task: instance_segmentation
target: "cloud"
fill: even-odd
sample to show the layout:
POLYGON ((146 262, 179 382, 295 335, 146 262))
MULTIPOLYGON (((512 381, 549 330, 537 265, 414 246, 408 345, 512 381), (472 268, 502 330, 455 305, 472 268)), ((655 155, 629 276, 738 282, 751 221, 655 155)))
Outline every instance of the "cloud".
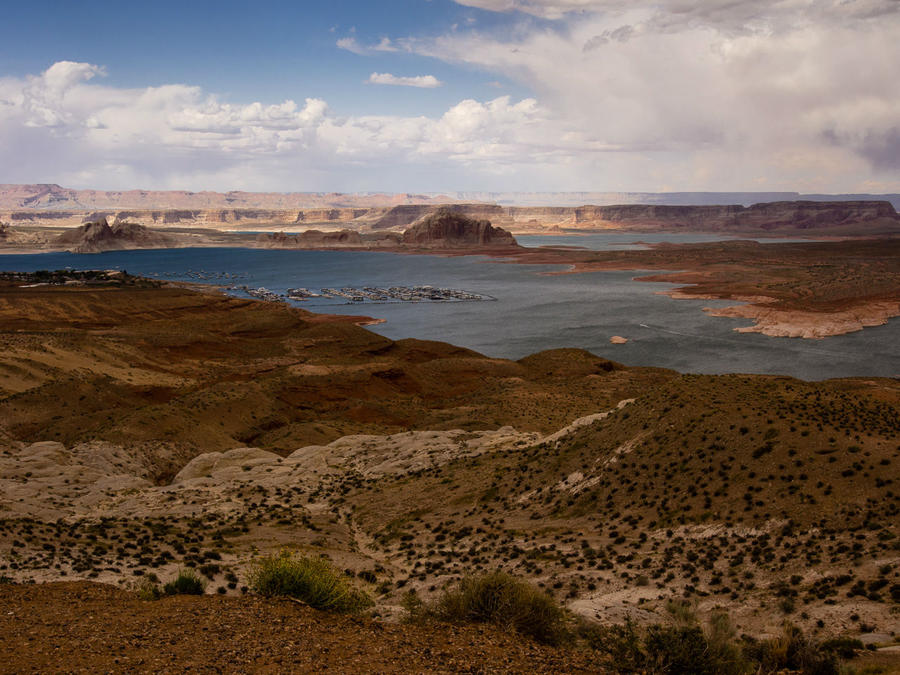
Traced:
POLYGON ((548 1, 538 0, 455 0, 458 4, 496 12, 502 12, 519 11, 550 19, 559 18, 570 12, 585 11, 596 11, 599 5, 614 4, 599 2, 595 0, 552 0, 548 1))
POLYGON ((360 55, 364 55, 370 52, 370 48, 366 48, 359 44, 355 38, 351 36, 338 39, 336 42, 336 46, 347 51, 360 55))
MULTIPOLYGON (((900 191, 900 85, 893 71, 900 58, 893 15, 865 28, 828 23, 809 25, 775 34, 738 33, 706 27, 660 28, 640 9, 612 17, 581 19, 556 28, 534 23, 501 38, 474 30, 402 43, 417 53, 482 70, 529 87, 535 94, 518 100, 505 95, 488 100, 466 98, 433 115, 336 114, 320 98, 236 104, 202 88, 177 83, 141 88, 105 86, 102 66, 65 61, 25 78, 0 77, 0 182, 55 182, 75 187, 187 189, 432 191, 437 190, 711 190, 790 189, 813 192, 853 192, 875 186, 884 191, 900 191), (596 36, 605 36, 587 51, 583 47, 596 36)), ((375 81, 428 80, 374 73, 375 81)))
POLYGON ((456 31, 434 38, 408 39, 403 43, 414 53, 497 74, 533 90, 545 114, 590 140, 587 148, 619 152, 605 162, 623 167, 620 177, 637 167, 646 167, 648 176, 668 176, 665 183, 683 189, 722 189, 749 185, 757 181, 801 189, 842 190, 870 179, 900 186, 896 156, 900 83, 896 67, 900 60, 900 3, 895 0, 762 0, 752 3, 729 0, 590 0, 456 0, 463 4, 494 11, 515 10, 555 20, 551 24, 518 20, 506 32, 456 31))
POLYGON ((336 46, 340 48, 358 55, 369 55, 381 52, 393 53, 401 51, 401 46, 394 43, 389 37, 382 37, 377 44, 369 45, 362 45, 352 36, 337 39, 336 46))
POLYGON ((389 38, 383 37, 378 44, 371 48, 375 51, 384 52, 396 52, 400 50, 395 46, 389 38))
MULTIPOLYGON (((431 181, 441 176, 453 185, 464 172, 470 188, 485 176, 510 174, 524 156, 531 164, 560 150, 546 143, 548 125, 553 125, 533 99, 515 101, 503 96, 490 101, 463 100, 436 117, 414 116, 334 116, 322 99, 308 98, 303 102, 232 104, 197 87, 175 84, 137 89, 105 87, 90 80, 103 70, 90 64, 55 65, 39 75, 0 80, 0 182, 56 182, 74 186, 245 189, 268 190, 441 189, 431 181), (390 175, 393 185, 382 183, 390 175)), ((417 86, 435 86, 433 75, 395 79, 415 82, 417 86)))
POLYGON ((696 25, 701 24, 732 28, 743 28, 754 22, 782 21, 788 18, 805 21, 816 21, 828 16, 845 21, 880 19, 886 16, 900 13, 900 4, 895 0, 755 0, 751 2, 731 0, 454 0, 458 4, 495 12, 519 12, 547 19, 558 20, 577 15, 590 15, 617 16, 636 9, 645 9, 654 15, 654 21, 658 26, 696 25))
POLYGON ((404 86, 422 88, 436 88, 442 86, 442 82, 432 75, 414 76, 410 77, 398 76, 388 73, 380 73, 374 72, 369 76, 367 83, 374 84, 404 86))

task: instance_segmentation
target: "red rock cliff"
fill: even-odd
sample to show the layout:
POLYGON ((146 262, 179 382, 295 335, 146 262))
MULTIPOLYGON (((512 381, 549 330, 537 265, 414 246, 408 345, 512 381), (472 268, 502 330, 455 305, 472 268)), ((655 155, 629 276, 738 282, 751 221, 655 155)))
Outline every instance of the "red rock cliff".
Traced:
POLYGON ((494 249, 519 246, 514 237, 507 230, 493 227, 489 221, 473 219, 449 209, 441 208, 426 217, 405 231, 402 237, 402 244, 407 247, 422 248, 442 248, 453 249, 476 248, 494 249))

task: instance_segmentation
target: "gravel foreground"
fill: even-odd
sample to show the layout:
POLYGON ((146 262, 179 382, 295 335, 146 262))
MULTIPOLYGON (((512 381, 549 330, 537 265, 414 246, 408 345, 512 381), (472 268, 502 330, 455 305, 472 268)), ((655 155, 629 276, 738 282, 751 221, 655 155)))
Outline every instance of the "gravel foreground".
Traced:
POLYGON ((27 585, 0 584, 0 672, 166 672, 223 673, 246 672, 412 673, 425 672, 504 673, 598 673, 599 666, 581 653, 544 647, 490 628, 452 625, 418 626, 385 624, 364 618, 353 618, 322 612, 288 601, 254 597, 178 596, 152 601, 141 601, 132 593, 86 581, 27 585))

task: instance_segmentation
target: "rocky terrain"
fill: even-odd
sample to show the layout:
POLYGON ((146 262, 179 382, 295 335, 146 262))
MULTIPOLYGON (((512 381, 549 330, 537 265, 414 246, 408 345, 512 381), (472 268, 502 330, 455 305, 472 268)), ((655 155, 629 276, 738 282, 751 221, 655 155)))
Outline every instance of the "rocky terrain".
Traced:
MULTIPOLYGON (((576 193, 585 199, 577 205, 546 205, 559 202, 550 192, 542 204, 529 197, 520 205, 490 203, 503 200, 501 194, 459 194, 455 199, 445 195, 373 195, 298 193, 215 193, 73 190, 54 185, 0 185, 0 218, 16 226, 68 228, 103 219, 131 222, 153 228, 192 228, 237 231, 300 232, 311 229, 401 232, 441 207, 475 219, 486 220, 513 233, 552 233, 561 229, 577 231, 600 230, 718 232, 740 235, 868 236, 900 233, 900 221, 890 196, 882 200, 850 195, 830 200, 820 195, 809 195, 810 199, 790 199, 792 193, 758 193, 757 203, 713 202, 711 193, 696 193, 697 202, 689 202, 690 194, 676 195, 668 202, 659 195, 622 193, 622 203, 605 201, 617 195, 602 193, 576 193), (591 205, 591 196, 603 200, 591 205)), ((720 197, 748 199, 751 193, 723 193, 720 197)))
POLYGON ((451 201, 448 197, 421 194, 373 193, 323 193, 309 192, 287 193, 266 193, 235 191, 223 193, 208 191, 197 192, 176 190, 170 191, 137 190, 111 191, 85 189, 81 190, 67 188, 54 184, 0 184, 0 209, 43 209, 66 210, 126 209, 150 210, 183 209, 189 210, 217 209, 294 209, 301 208, 324 209, 381 206, 390 206, 409 203, 439 203, 451 201))
POLYGON ((326 248, 361 248, 365 245, 359 232, 352 230, 342 230, 335 232, 324 232, 317 230, 308 230, 300 234, 295 235, 282 233, 264 233, 257 236, 257 241, 262 247, 271 248, 315 249, 326 248))
POLYGON ((41 250, 48 246, 50 241, 54 236, 52 231, 41 228, 32 228, 28 231, 22 229, 0 221, 0 251, 6 252, 22 250, 31 252, 41 250))
MULTIPOLYGON (((900 386, 892 379, 852 379, 810 383, 782 377, 684 375, 660 369, 628 368, 578 350, 554 350, 511 362, 443 344, 382 338, 341 318, 119 276, 104 278, 6 276, 0 283, 0 576, 16 582, 101 581, 123 592, 82 585, 0 587, 5 635, 44 637, 23 649, 34 668, 49 667, 57 653, 36 644, 68 644, 62 626, 87 640, 79 667, 113 658, 94 635, 99 624, 128 637, 114 658, 143 659, 147 669, 200 648, 176 626, 209 611, 226 638, 241 625, 236 658, 253 658, 269 644, 257 628, 280 616, 287 625, 326 624, 338 650, 347 629, 292 608, 243 597, 252 556, 286 547, 326 555, 377 598, 376 615, 397 618, 409 590, 427 600, 463 574, 500 568, 533 582, 583 618, 600 624, 665 621, 671 600, 690 602, 702 616, 726 607, 741 633, 775 635, 785 618, 820 638, 844 634, 895 651, 900 582, 898 471, 900 464, 900 386), (201 608, 189 598, 142 604, 124 592, 142 577, 170 578, 185 565, 208 578, 208 592, 227 596, 201 608), (148 635, 166 637, 166 647, 147 652, 148 635)), ((484 668, 520 670, 494 661, 501 636, 445 632, 424 637, 433 653, 475 654, 484 668)), ((375 631, 373 655, 398 650, 397 662, 414 667, 423 653, 395 632, 366 623, 354 630, 375 631)), ((591 667, 582 657, 513 649, 549 669, 591 667)), ((305 658, 287 645, 275 650, 280 659, 305 658)))
POLYGON ((170 234, 153 231, 141 225, 117 221, 110 226, 104 218, 63 233, 50 242, 50 246, 62 248, 74 253, 95 253, 104 251, 146 248, 170 248, 178 246, 179 240, 170 234))
POLYGON ((900 217, 888 201, 857 201, 835 202, 792 201, 755 204, 749 207, 737 205, 723 206, 695 206, 633 205, 598 207, 585 206, 573 209, 571 217, 573 227, 614 227, 626 230, 643 231, 697 231, 742 233, 759 232, 805 232, 816 235, 851 234, 879 234, 900 231, 900 217))
POLYGON ((597 659, 584 652, 544 647, 493 628, 465 626, 439 626, 392 625, 365 619, 329 615, 285 600, 272 600, 255 597, 179 596, 146 603, 131 593, 96 584, 67 582, 28 586, 0 585, 0 673, 40 672, 204 672, 235 673, 256 672, 403 673, 420 672, 443 673, 476 672, 507 673, 601 673, 597 659))
POLYGON ((765 192, 602 192, 592 191, 570 192, 497 192, 479 191, 411 194, 407 193, 329 193, 315 192, 275 193, 232 191, 222 193, 207 191, 100 190, 67 188, 54 184, 0 184, 0 209, 32 208, 37 209, 215 209, 312 209, 359 208, 436 203, 475 203, 525 207, 635 204, 676 206, 734 204, 745 206, 765 202, 792 201, 852 201, 887 200, 900 209, 900 194, 804 194, 789 191, 765 192))
POLYGON ((504 229, 492 226, 488 220, 476 220, 441 206, 438 210, 426 216, 404 231, 401 240, 402 246, 419 249, 460 249, 471 248, 484 251, 498 249, 519 248, 515 238, 504 229))
MULTIPOLYGON (((420 219, 403 233, 379 232, 361 234, 357 231, 348 229, 333 231, 307 230, 298 234, 278 233, 260 233, 254 237, 247 235, 215 235, 211 233, 170 229, 162 230, 153 229, 137 224, 117 220, 110 226, 104 218, 58 234, 29 242, 31 246, 48 250, 65 250, 75 253, 95 253, 112 250, 147 248, 169 248, 225 245, 285 249, 345 249, 360 250, 371 249, 400 252, 409 250, 424 251, 435 250, 455 252, 463 251, 486 252, 517 249, 518 245, 513 236, 501 228, 493 228, 489 222, 472 219, 455 210, 441 208, 420 219)), ((18 229, 4 226, 0 233, 0 242, 10 238, 13 242, 18 229)))

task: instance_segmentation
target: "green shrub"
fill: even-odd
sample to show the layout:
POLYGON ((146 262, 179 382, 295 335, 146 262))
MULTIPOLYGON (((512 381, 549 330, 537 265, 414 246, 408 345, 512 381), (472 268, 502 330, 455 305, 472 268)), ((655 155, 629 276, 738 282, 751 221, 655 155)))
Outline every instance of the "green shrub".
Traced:
POLYGON ((628 673, 690 674, 697 675, 739 675, 752 672, 739 646, 734 640, 734 632, 725 614, 713 616, 707 631, 703 629, 690 614, 681 613, 676 617, 677 625, 656 624, 642 629, 630 620, 623 625, 617 625, 588 628, 584 635, 589 646, 606 655, 610 664, 617 672, 628 673))
POLYGON ((205 588, 205 583, 193 569, 187 568, 180 569, 175 579, 165 584, 162 591, 166 595, 200 595, 204 594, 205 588))
POLYGON ((401 599, 401 607, 407 612, 406 621, 414 623, 427 617, 428 612, 428 608, 423 601, 414 590, 409 590, 401 599))
POLYGON ((745 647, 745 652, 751 660, 757 663, 760 673, 773 673, 787 670, 798 672, 804 675, 839 675, 840 668, 836 654, 805 636, 799 628, 787 622, 784 627, 782 636, 771 640, 761 641, 747 640, 745 647))
POLYGON ((778 606, 781 611, 785 614, 789 614, 794 611, 796 606, 795 601, 792 597, 782 597, 778 602, 778 606))
POLYGON ((693 673, 697 675, 718 675, 729 671, 721 667, 711 650, 706 636, 700 626, 687 627, 654 625, 649 627, 644 641, 648 665, 653 672, 668 673, 693 673))
POLYGON ((552 598, 529 584, 503 572, 497 571, 480 576, 463 578, 456 589, 446 591, 430 609, 431 615, 442 620, 457 622, 491 623, 527 636, 546 644, 559 644, 567 638, 566 613, 552 598))
POLYGON ((643 642, 643 633, 631 619, 627 619, 624 624, 617 624, 600 626, 583 622, 579 627, 579 634, 589 647, 605 655, 618 672, 625 673, 641 672, 646 670, 647 658, 643 642))
POLYGON ((844 636, 829 639, 821 643, 821 649, 832 652, 842 659, 852 659, 856 657, 856 651, 865 649, 865 645, 858 639, 844 636))
POLYGON ((157 600, 163 595, 163 591, 155 581, 148 577, 143 577, 135 589, 140 600, 157 600))
POLYGON ((249 587, 263 596, 289 596, 300 600, 317 609, 355 613, 375 604, 367 594, 351 586, 345 576, 325 559, 309 556, 301 556, 295 557, 285 550, 279 554, 263 557, 254 562, 248 577, 249 587))

